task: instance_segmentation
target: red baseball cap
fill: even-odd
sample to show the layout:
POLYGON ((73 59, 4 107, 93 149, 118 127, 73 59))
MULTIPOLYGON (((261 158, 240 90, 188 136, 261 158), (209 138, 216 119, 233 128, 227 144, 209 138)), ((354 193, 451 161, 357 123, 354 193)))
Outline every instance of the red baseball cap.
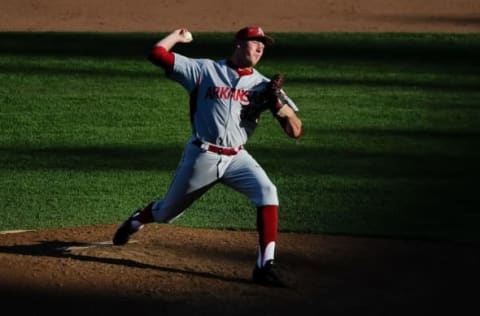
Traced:
POLYGON ((262 42, 266 45, 270 45, 274 43, 274 39, 266 35, 265 34, 261 27, 255 26, 248 26, 241 29, 237 32, 235 36, 235 40, 257 40, 262 42))

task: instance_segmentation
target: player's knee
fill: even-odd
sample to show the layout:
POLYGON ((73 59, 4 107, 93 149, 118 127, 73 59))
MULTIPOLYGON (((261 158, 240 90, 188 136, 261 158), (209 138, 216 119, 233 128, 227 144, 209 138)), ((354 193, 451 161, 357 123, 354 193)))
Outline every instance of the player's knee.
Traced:
POLYGON ((268 184, 263 186, 262 191, 265 192, 266 195, 271 196, 276 196, 277 194, 277 190, 276 186, 272 183, 270 183, 268 184))
POLYGON ((277 189, 275 185, 271 183, 266 183, 262 185, 260 189, 261 195, 260 200, 255 204, 264 205, 277 205, 278 203, 278 198, 277 189))

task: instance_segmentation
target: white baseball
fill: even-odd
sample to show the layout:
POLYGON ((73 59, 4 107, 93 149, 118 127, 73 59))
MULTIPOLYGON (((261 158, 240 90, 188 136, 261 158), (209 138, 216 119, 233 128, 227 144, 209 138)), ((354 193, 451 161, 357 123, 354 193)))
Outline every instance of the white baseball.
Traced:
POLYGON ((185 31, 183 35, 186 40, 188 41, 192 41, 193 39, 192 33, 188 31, 185 31))

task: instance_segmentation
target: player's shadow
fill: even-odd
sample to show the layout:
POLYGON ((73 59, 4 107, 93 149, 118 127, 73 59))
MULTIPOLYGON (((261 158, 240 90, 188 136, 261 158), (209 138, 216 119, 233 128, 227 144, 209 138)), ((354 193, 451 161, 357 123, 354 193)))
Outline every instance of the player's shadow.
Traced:
MULTIPOLYGON (((246 284, 252 284, 251 280, 242 278, 224 276, 206 272, 155 265, 144 263, 130 259, 99 257, 72 253, 71 248, 78 247, 95 247, 95 245, 90 243, 73 242, 69 242, 54 240, 56 241, 42 241, 35 244, 4 246, 0 246, 0 253, 45 257, 62 258, 67 258, 81 261, 112 265, 117 265, 143 269, 149 269, 163 272, 180 274, 223 281, 228 282, 232 282, 246 284)), ((115 247, 111 245, 101 245, 98 247, 115 247)))

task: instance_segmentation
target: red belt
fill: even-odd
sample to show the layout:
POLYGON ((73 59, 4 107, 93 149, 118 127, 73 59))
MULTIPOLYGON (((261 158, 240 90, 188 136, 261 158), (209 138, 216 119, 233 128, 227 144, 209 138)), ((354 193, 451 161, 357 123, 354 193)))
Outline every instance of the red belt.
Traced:
POLYGON ((199 147, 208 151, 222 155, 231 156, 236 155, 239 151, 243 149, 243 146, 241 145, 235 148, 229 147, 225 147, 217 146, 212 144, 204 143, 198 139, 193 141, 193 144, 197 145, 199 147))

